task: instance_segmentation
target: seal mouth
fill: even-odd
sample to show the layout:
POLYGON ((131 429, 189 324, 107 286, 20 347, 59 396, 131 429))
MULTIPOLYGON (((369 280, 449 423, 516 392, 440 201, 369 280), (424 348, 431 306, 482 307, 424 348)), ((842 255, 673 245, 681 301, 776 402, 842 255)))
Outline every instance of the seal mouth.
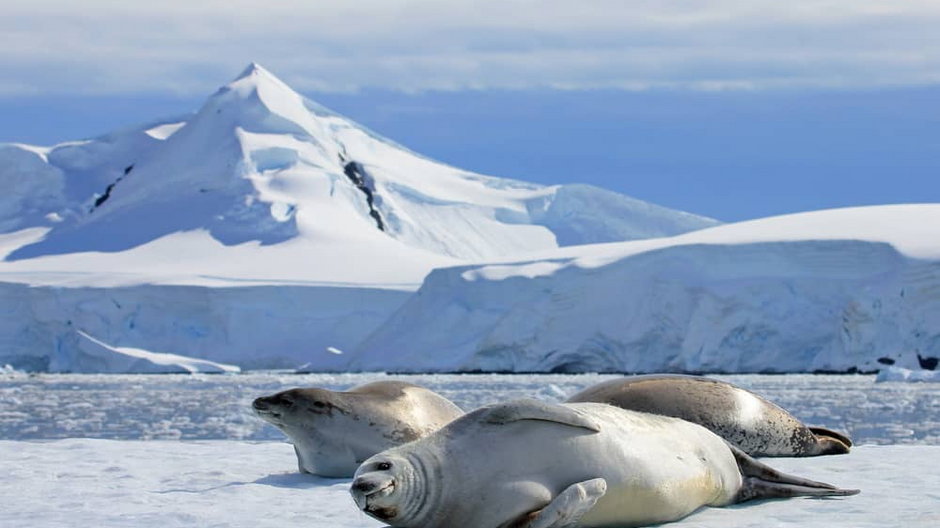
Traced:
POLYGON ((280 407, 281 406, 271 402, 271 397, 265 398, 257 398, 252 403, 252 409, 259 417, 267 421, 277 421, 282 417, 283 413, 280 407))
POLYGON ((279 412, 268 409, 261 409, 255 408, 254 410, 257 415, 261 418, 269 421, 272 420, 279 420, 283 415, 279 412))
POLYGON ((391 480, 388 484, 368 494, 367 493, 367 498, 377 497, 384 497, 389 495, 394 491, 396 486, 394 480, 391 480))
POLYGON ((398 512, 397 508, 391 507, 379 507, 381 508, 367 509, 366 508, 365 512, 374 517, 378 519, 386 522, 398 516, 398 512))
POLYGON ((392 519, 398 515, 398 508, 391 506, 379 506, 374 504, 375 500, 386 497, 394 492, 396 482, 392 481, 385 486, 365 495, 364 500, 365 506, 363 509, 364 512, 380 520, 386 521, 392 519))
POLYGON ((374 502, 379 499, 386 497, 394 492, 396 485, 394 480, 391 480, 383 486, 367 491, 356 490, 359 493, 353 493, 354 499, 358 507, 365 512, 375 514, 387 510, 387 508, 375 506, 374 502))

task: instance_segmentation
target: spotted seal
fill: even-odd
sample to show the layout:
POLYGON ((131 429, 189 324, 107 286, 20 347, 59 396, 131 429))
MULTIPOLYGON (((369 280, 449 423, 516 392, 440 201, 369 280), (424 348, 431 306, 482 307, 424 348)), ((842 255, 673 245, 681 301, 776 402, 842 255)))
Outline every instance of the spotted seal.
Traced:
POLYGON ((805 425, 784 409, 754 393, 728 383, 704 377, 681 375, 657 375, 634 376, 607 381, 590 387, 568 398, 567 402, 592 402, 607 403, 621 408, 676 417, 704 426, 752 456, 812 456, 848 453, 852 443, 847 436, 824 428, 805 425))

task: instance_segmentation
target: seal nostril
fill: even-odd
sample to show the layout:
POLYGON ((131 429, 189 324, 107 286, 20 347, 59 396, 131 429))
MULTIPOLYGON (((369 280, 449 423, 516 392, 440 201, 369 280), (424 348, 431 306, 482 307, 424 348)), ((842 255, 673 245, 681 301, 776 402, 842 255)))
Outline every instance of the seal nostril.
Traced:
POLYGON ((354 490, 366 493, 374 489, 377 486, 373 483, 365 481, 360 481, 356 480, 352 486, 354 490))
POLYGON ((268 408, 268 404, 262 398, 258 398, 253 401, 252 406, 254 409, 259 410, 267 410, 268 408))

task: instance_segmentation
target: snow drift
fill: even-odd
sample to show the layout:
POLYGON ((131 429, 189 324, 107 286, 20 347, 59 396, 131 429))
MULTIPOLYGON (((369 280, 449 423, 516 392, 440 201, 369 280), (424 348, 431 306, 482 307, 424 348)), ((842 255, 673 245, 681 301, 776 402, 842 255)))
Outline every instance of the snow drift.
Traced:
POLYGON ((859 208, 816 212, 721 226, 666 239, 566 248, 532 260, 434 270, 414 296, 361 347, 352 367, 364 370, 419 371, 513 371, 740 372, 873 371, 888 365, 911 368, 936 368, 940 345, 940 204, 859 208))
POLYGON ((76 339, 78 343, 77 348, 82 352, 82 358, 72 362, 85 366, 89 372, 100 373, 108 373, 112 371, 118 373, 236 373, 240 371, 239 367, 177 355, 150 351, 129 347, 114 347, 95 338, 82 331, 77 331, 76 339))

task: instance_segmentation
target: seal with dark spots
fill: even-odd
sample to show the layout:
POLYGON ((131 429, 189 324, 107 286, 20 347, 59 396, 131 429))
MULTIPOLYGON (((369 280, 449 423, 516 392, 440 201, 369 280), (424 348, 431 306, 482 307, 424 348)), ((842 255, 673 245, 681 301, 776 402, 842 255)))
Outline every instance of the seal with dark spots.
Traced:
POLYGON ((589 387, 569 398, 567 402, 593 402, 604 403, 631 410, 676 417, 704 426, 752 456, 811 456, 848 453, 852 443, 847 436, 824 428, 807 426, 781 407, 752 392, 722 381, 696 376, 655 374, 635 376, 612 380, 589 387))
POLYGON ((551 404, 534 400, 517 400, 475 410, 423 439, 387 450, 363 462, 349 488, 358 509, 396 528, 606 528, 650 525, 679 519, 704 506, 723 506, 752 500, 801 496, 830 497, 854 495, 857 491, 782 473, 750 457, 704 427, 676 418, 626 410, 600 403, 551 404))
POLYGON ((294 446, 300 471, 330 477, 350 477, 362 461, 383 450, 421 438, 435 431, 464 413, 447 399, 426 388, 398 381, 377 381, 342 392, 319 388, 296 388, 255 399, 252 406, 258 416, 277 427, 289 437, 294 446))

